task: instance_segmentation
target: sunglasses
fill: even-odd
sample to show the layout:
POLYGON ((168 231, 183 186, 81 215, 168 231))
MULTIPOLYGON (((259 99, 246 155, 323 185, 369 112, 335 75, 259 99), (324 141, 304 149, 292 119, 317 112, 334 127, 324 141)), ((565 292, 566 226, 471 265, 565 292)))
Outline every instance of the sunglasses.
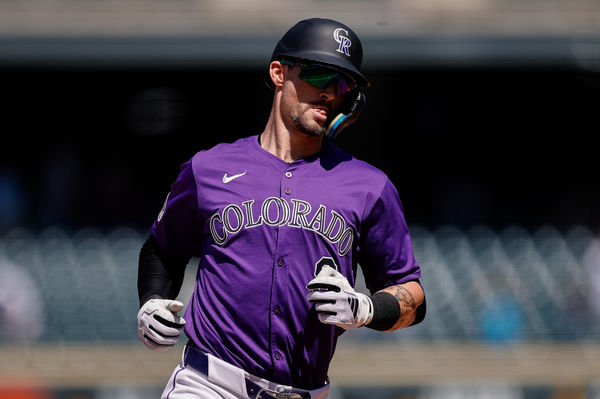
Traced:
POLYGON ((282 64, 301 67, 301 71, 299 75, 300 79, 318 88, 322 89, 326 88, 329 84, 334 83, 336 88, 336 95, 343 95, 358 87, 358 84, 349 76, 329 67, 323 65, 312 63, 308 64, 287 60, 279 60, 282 64))

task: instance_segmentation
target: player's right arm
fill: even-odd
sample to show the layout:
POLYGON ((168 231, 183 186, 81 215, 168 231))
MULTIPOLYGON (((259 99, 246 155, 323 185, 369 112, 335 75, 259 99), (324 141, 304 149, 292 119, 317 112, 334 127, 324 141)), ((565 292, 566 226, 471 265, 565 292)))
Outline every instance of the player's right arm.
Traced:
POLYGON ((183 303, 174 300, 182 287, 186 265, 196 249, 196 243, 200 241, 198 227, 201 223, 193 216, 197 214, 197 200, 196 185, 191 160, 182 165, 179 176, 173 184, 162 209, 152 227, 152 232, 140 250, 138 270, 138 293, 140 301, 140 310, 138 314, 138 337, 145 345, 154 350, 167 349, 175 344, 186 322, 176 314, 184 308, 183 303))
POLYGON ((140 309, 138 313, 138 338, 149 348, 153 350, 162 350, 170 348, 175 344, 185 325, 185 320, 177 314, 185 306, 180 302, 175 300, 182 286, 185 268, 190 258, 170 255, 161 249, 153 235, 150 235, 140 251, 138 267, 138 293, 140 301, 140 309))
POLYGON ((140 250, 138 266, 138 294, 140 301, 140 306, 152 298, 173 299, 177 297, 181 288, 183 281, 185 269, 190 257, 169 255, 160 247, 154 236, 151 234, 140 250))

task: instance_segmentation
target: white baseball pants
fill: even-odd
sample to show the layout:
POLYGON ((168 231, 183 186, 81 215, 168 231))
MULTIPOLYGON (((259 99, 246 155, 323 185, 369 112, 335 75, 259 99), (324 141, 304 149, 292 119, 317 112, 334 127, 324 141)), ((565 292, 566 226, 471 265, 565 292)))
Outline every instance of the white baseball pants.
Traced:
MULTIPOLYGON (((160 399, 249 399, 250 397, 246 391, 245 386, 246 378, 250 376, 244 371, 209 354, 209 362, 208 375, 196 369, 184 361, 186 348, 182 357, 181 363, 175 368, 162 394, 160 399)), ((274 391, 287 390, 293 390, 288 386, 284 386, 256 377, 251 377, 254 382, 262 388, 266 388, 274 391)), ((330 385, 328 384, 323 387, 315 390, 307 391, 312 399, 327 399, 330 385)), ((263 394, 262 398, 269 398, 268 394, 263 394)))

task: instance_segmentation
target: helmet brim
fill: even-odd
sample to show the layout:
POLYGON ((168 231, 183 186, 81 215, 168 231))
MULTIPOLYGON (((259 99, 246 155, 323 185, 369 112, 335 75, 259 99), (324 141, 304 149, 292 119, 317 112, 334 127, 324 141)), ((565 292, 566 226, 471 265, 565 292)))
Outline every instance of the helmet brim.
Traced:
POLYGON ((351 62, 347 61, 345 62, 325 51, 321 52, 312 50, 308 52, 296 51, 292 53, 288 54, 281 52, 275 57, 271 61, 287 58, 291 58, 324 64, 332 68, 348 74, 354 78, 362 89, 370 86, 370 82, 364 76, 351 62))

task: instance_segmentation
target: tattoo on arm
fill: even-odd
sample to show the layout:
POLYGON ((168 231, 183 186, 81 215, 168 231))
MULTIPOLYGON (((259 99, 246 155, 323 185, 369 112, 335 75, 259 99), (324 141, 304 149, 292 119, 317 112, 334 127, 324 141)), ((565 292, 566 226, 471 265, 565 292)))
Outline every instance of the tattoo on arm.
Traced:
POLYGON ((399 303, 403 303, 407 304, 410 309, 415 310, 416 308, 416 303, 414 298, 410 291, 404 287, 400 286, 396 287, 395 288, 395 292, 392 293, 399 303))

